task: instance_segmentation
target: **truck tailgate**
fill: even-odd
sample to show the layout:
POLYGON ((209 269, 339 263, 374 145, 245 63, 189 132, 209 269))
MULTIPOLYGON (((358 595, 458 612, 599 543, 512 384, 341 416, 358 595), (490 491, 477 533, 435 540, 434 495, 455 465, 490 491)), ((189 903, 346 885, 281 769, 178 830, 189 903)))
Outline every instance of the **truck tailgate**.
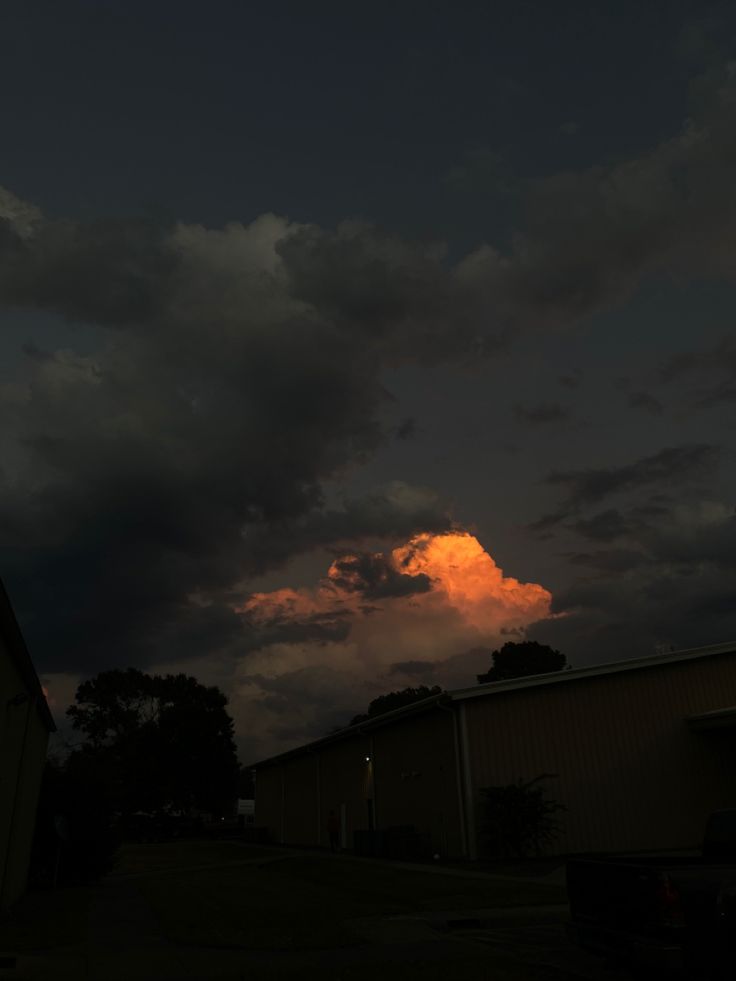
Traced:
POLYGON ((661 884, 661 873, 659 869, 636 864, 583 858, 569 860, 567 864, 567 888, 572 920, 581 925, 600 926, 619 932, 631 932, 644 936, 661 937, 663 926, 657 894, 661 884))

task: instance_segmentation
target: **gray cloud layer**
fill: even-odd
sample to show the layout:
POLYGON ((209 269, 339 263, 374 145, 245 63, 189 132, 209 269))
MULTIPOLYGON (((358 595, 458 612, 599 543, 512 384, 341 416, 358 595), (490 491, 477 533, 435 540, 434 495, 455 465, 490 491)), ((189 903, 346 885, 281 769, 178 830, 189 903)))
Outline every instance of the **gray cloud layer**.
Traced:
MULTIPOLYGON (((136 221, 53 221, 7 191, 0 192, 0 302, 111 328, 95 356, 28 348, 26 376, 0 390, 3 460, 0 489, 3 566, 32 645, 44 665, 96 670, 102 659, 132 663, 211 647, 234 652, 249 647, 248 627, 230 608, 249 578, 316 546, 449 527, 448 506, 428 492, 397 485, 334 509, 325 504, 325 485, 368 458, 389 435, 379 418, 386 398, 380 382, 382 369, 398 363, 476 359, 502 349, 520 329, 560 327, 624 300, 650 272, 733 275, 736 141, 733 79, 723 76, 679 134, 640 158, 539 180, 530 187, 526 223, 506 256, 486 244, 449 269, 442 248, 406 242, 362 222, 346 222, 331 231, 266 214, 249 224, 214 230, 195 225, 160 226, 136 221)), ((539 529, 557 527, 574 511, 599 507, 613 493, 649 490, 714 464, 715 447, 674 445, 624 467, 553 473, 548 480, 567 495, 560 509, 536 524, 539 529)), ((605 511, 579 517, 579 532, 611 544, 624 529, 605 511)), ((715 389, 707 397, 729 400, 731 388, 715 389)), ((529 421, 545 421, 532 408, 529 421)))

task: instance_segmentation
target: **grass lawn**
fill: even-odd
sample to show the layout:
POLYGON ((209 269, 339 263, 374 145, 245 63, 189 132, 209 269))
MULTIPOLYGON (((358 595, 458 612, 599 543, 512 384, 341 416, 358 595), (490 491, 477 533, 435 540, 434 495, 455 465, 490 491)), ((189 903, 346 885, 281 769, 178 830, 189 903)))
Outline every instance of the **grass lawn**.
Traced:
POLYGON ((163 933, 171 940, 183 944, 246 947, 257 949, 308 949, 349 946, 362 942, 349 925, 352 918, 407 913, 503 906, 538 905, 565 902, 564 888, 520 882, 497 882, 388 867, 346 860, 298 855, 264 867, 248 866, 146 877, 136 881, 136 887, 151 906, 163 933))
MULTIPOLYGON (((446 910, 565 903, 564 888, 516 880, 503 882, 395 867, 317 854, 288 855, 280 848, 212 841, 184 841, 158 844, 129 844, 120 848, 117 872, 151 873, 125 882, 144 898, 163 935, 177 944, 261 950, 311 950, 358 946, 368 942, 350 926, 353 919, 446 910), (265 864, 226 866, 250 857, 264 860, 265 864), (200 870, 195 867, 221 863, 226 867, 200 870), (278 862, 267 861, 282 856, 278 862)), ((0 924, 0 951, 28 952, 84 943, 87 939, 88 912, 99 890, 93 885, 68 887, 28 894, 0 924)), ((485 959, 463 954, 451 971, 458 979, 485 977, 478 969, 485 959)), ((340 979, 359 981, 375 976, 375 966, 358 964, 340 969, 340 979)), ((427 962, 400 965, 401 981, 430 977, 427 962)), ((499 981, 516 978, 513 967, 497 962, 494 977, 499 981)), ((381 970, 384 981, 395 975, 381 970)), ((114 887, 115 875, 106 881, 114 887)))

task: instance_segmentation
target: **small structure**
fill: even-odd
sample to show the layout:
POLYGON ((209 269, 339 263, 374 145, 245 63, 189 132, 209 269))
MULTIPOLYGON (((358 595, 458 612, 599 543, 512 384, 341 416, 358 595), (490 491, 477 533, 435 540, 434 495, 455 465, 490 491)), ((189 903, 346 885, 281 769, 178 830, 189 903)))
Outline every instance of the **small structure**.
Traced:
POLYGON ((353 848, 358 833, 414 828, 433 855, 474 859, 484 855, 479 789, 552 774, 546 785, 547 795, 568 808, 557 817, 563 829, 547 855, 600 850, 697 849, 710 811, 736 805, 736 642, 486 684, 436 695, 255 764, 258 817, 274 842, 327 846, 327 817, 331 810, 340 817, 342 847, 353 848))
POLYGON ((10 908, 25 892, 39 795, 49 736, 56 728, 39 680, 28 652, 4 586, 0 582, 0 913, 10 908))

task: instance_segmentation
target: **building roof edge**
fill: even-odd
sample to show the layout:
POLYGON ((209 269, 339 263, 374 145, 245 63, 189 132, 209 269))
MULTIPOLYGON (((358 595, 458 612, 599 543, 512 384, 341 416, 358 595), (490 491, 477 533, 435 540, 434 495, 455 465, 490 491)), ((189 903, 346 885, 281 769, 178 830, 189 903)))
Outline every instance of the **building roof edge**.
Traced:
POLYGON ((35 700, 38 711, 49 733, 55 732, 57 728, 21 631, 10 600, 2 580, 0 580, 0 632, 6 644, 11 659, 18 671, 31 696, 35 700))

